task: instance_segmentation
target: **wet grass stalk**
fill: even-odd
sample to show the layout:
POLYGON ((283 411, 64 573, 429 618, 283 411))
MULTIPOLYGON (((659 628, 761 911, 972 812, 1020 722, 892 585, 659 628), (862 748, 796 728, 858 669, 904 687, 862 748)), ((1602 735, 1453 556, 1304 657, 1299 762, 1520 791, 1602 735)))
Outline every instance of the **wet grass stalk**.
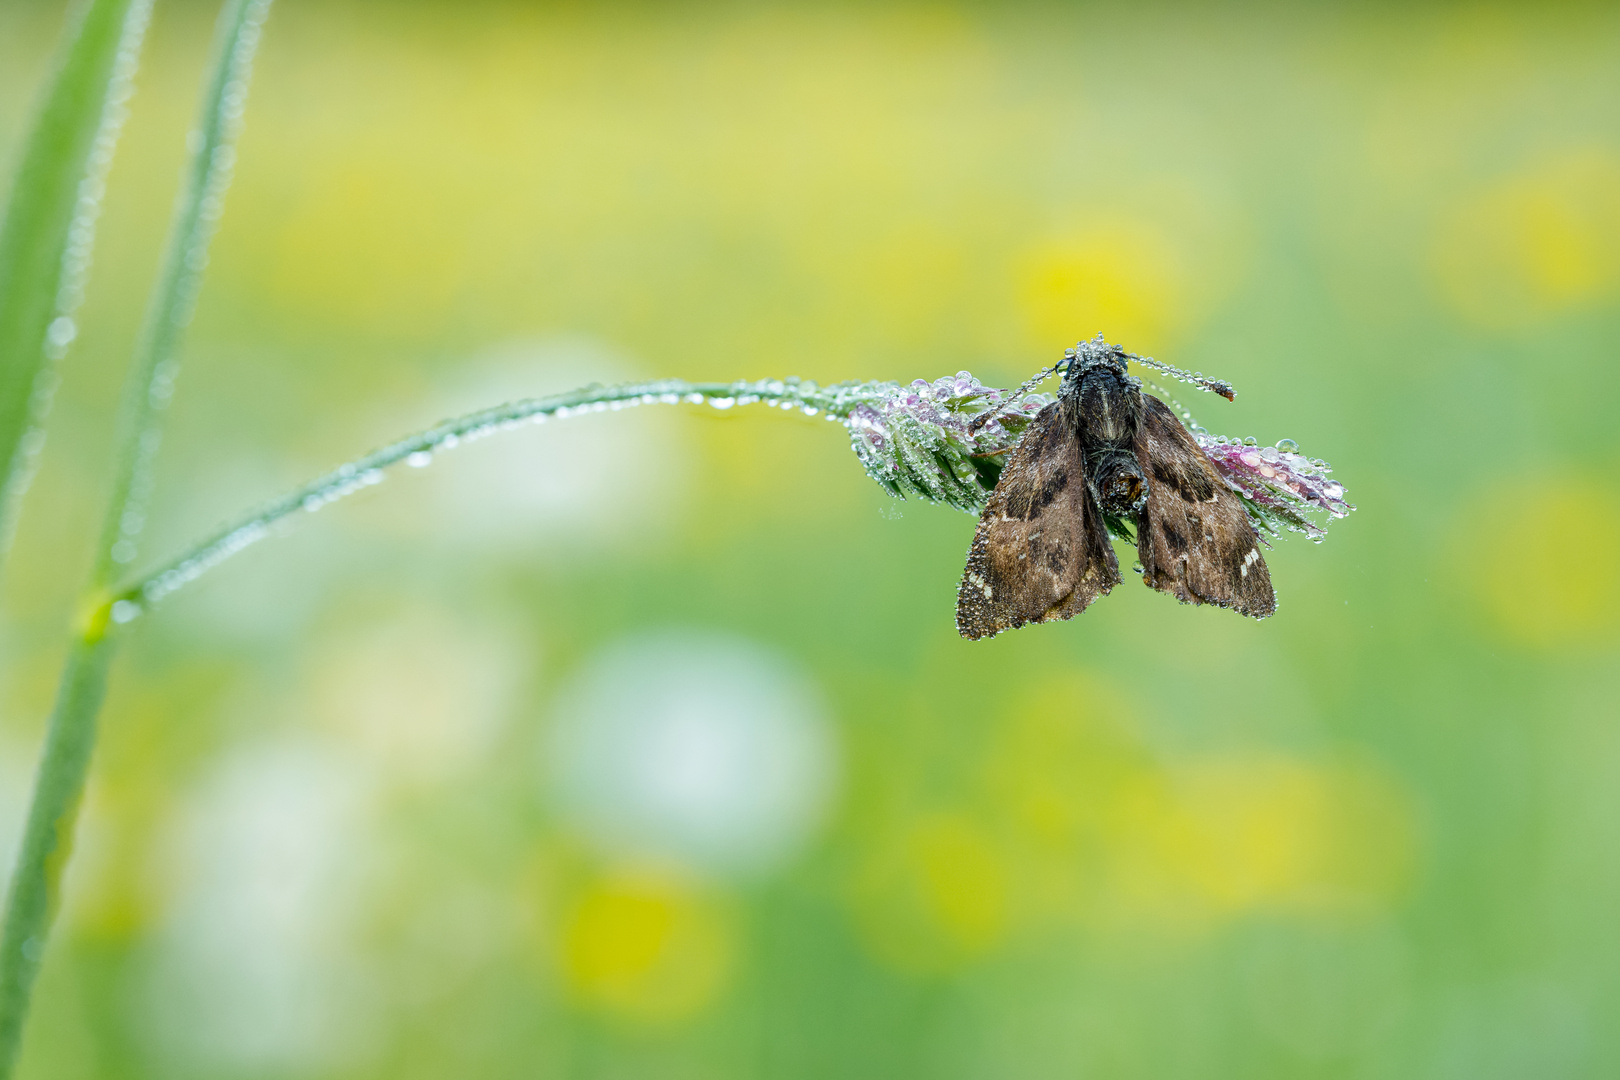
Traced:
POLYGON ((77 332, 73 317, 85 291, 95 230, 103 199, 106 178, 126 115, 153 0, 84 0, 71 11, 53 72, 21 150, 0 225, 0 558, 9 546, 11 527, 43 442, 43 423, 54 393, 54 363, 64 356, 77 332))
POLYGON ((191 153, 165 252, 126 383, 115 448, 115 479, 105 522, 81 605, 81 612, 38 764, 29 811, 7 899, 3 931, 0 935, 0 1080, 12 1074, 33 987, 46 946, 94 746, 97 720, 116 639, 109 634, 112 603, 106 585, 119 567, 133 559, 151 485, 151 467, 158 444, 158 419, 172 392, 179 343, 192 312, 207 253, 232 172, 252 59, 271 0, 227 0, 220 16, 199 125, 190 139, 191 153))
POLYGON ((892 416, 883 418, 884 405, 916 397, 915 391, 891 382, 852 382, 824 386, 798 378, 702 384, 671 379, 607 386, 595 384, 564 393, 506 403, 449 419, 342 465, 234 521, 185 552, 126 582, 111 593, 109 616, 116 627, 126 624, 224 560, 274 533, 277 525, 302 512, 311 512, 383 480, 390 465, 425 466, 439 454, 491 434, 557 418, 655 404, 704 404, 720 410, 758 403, 832 420, 847 428, 868 472, 894 494, 948 503, 976 513, 988 491, 984 470, 999 465, 1033 410, 1045 402, 1040 395, 1013 400, 960 374, 941 403, 957 429, 913 423, 910 441, 903 439, 892 416), (967 422, 977 416, 993 420, 967 435, 967 422))
MULTIPOLYGON (((180 554, 124 582, 106 594, 106 613, 115 630, 147 613, 153 606, 236 554, 272 535, 299 514, 312 512, 384 480, 390 466, 425 466, 461 444, 533 423, 653 404, 707 405, 720 410, 756 403, 835 421, 846 429, 853 449, 869 476, 892 495, 949 505, 973 515, 981 510, 1007 457, 1035 413, 1052 401, 1050 395, 1028 392, 1038 379, 1012 391, 983 386, 965 371, 955 376, 906 384, 882 381, 849 382, 823 386, 797 378, 701 384, 672 379, 606 386, 595 384, 565 393, 505 403, 449 419, 344 464, 238 518, 180 554)), ((1292 440, 1261 449, 1254 439, 1234 440, 1212 435, 1195 425, 1196 437, 1231 488, 1242 497, 1256 527, 1272 537, 1289 530, 1321 540, 1328 521, 1352 511, 1326 462, 1301 456, 1292 440)))

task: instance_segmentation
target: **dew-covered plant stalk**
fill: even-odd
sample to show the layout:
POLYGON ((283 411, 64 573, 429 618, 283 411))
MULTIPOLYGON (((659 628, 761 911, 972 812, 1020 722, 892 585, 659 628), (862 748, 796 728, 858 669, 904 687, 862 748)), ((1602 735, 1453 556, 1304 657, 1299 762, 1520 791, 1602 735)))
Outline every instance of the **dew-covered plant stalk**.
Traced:
POLYGON ((1016 399, 963 373, 934 383, 851 382, 825 386, 797 378, 696 384, 674 379, 611 386, 593 385, 567 393, 507 403, 450 419, 343 465, 230 524, 195 547, 113 592, 109 610, 114 624, 128 623, 160 600, 234 554, 270 535, 274 525, 301 511, 308 513, 382 480, 392 465, 425 466, 440 452, 504 430, 583 413, 613 411, 649 404, 703 404, 722 410, 759 403, 837 421, 850 430, 853 446, 869 474, 894 495, 943 502, 971 512, 981 504, 1005 457, 1030 418, 1047 399, 1039 394, 1016 399))
POLYGON ((75 335, 74 313, 84 295, 92 244, 109 168, 133 88, 133 79, 151 8, 151 0, 91 0, 74 6, 52 76, 21 151, 0 224, 0 558, 9 546, 11 525, 43 440, 43 421, 54 392, 52 364, 63 356, 75 335))
MULTIPOLYGON (((113 625, 128 624, 166 597, 240 551, 274 534, 277 525, 382 482, 391 466, 423 467, 460 444, 533 423, 651 404, 696 404, 724 410, 756 403, 825 418, 846 427, 856 456, 869 476, 893 496, 945 504, 976 515, 993 488, 1008 455, 1035 414, 1053 399, 1045 394, 987 387, 965 371, 930 382, 850 382, 824 386, 796 378, 696 384, 674 379, 607 386, 593 385, 566 393, 511 402, 450 419, 342 465, 234 521, 195 546, 112 591, 108 612, 113 625)), ((1254 441, 1213 436, 1194 426, 1197 439, 1263 531, 1273 537, 1286 528, 1321 540, 1328 518, 1345 516, 1351 508, 1325 462, 1300 456, 1291 439, 1261 450, 1254 441)))
POLYGON ((104 528, 81 604, 77 637, 67 661, 36 774, 30 808, 9 889, 0 946, 0 1080, 11 1075, 34 982, 43 955, 89 767, 113 640, 108 634, 111 603, 105 586, 118 565, 132 560, 150 486, 150 467, 158 442, 157 416, 172 393, 178 343, 189 317, 232 169, 251 62, 271 0, 228 0, 221 14, 200 122, 191 140, 192 154, 161 267, 126 384, 116 449, 116 478, 104 528))

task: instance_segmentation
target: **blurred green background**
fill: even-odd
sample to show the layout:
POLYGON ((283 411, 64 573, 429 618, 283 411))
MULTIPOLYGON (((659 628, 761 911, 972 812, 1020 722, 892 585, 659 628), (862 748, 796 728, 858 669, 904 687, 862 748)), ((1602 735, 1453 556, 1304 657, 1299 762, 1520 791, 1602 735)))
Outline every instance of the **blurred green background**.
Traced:
MULTIPOLYGON (((328 510, 222 568, 140 625, 116 667, 85 817, 21 1063, 27 1078, 130 1077, 1592 1077, 1620 1075, 1620 111, 1620 16, 1612 7, 1192 6, 382 3, 281 0, 266 29, 237 170, 164 445, 147 553, 168 554, 239 510, 389 438, 469 407, 588 383, 651 376, 930 379, 962 369, 1008 386, 1098 331, 1136 351, 1233 380, 1239 400, 1193 402, 1206 427, 1327 457, 1360 509, 1319 547, 1291 536, 1268 554, 1282 606, 1262 624, 1124 584, 1080 619, 969 645, 953 632, 954 587, 974 523, 949 509, 891 501, 862 474, 839 427, 767 409, 659 408, 582 418, 477 443, 328 510)), ((0 596, 0 852, 7 866, 106 485, 112 411, 175 190, 215 9, 160 0, 109 196, 88 300, 0 596)), ((59 1, 0 5, 0 159, 11 160, 64 14, 59 1)))

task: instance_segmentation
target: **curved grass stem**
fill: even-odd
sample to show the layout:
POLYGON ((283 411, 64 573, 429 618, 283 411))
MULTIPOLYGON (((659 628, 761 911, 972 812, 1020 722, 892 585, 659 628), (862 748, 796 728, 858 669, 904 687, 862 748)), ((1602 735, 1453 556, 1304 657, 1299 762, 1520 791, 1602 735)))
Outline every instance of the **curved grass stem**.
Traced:
POLYGON ((364 456, 340 466, 231 523, 197 545, 113 592, 109 615, 115 624, 125 624, 142 615, 150 606, 271 533, 273 526, 296 513, 313 511, 382 480, 385 469, 403 462, 426 463, 433 454, 498 431, 586 411, 607 411, 646 404, 709 403, 721 407, 760 402, 842 418, 845 400, 837 387, 819 388, 814 383, 790 380, 724 383, 692 383, 676 379, 608 386, 593 385, 566 393, 517 401, 465 414, 388 444, 364 456))

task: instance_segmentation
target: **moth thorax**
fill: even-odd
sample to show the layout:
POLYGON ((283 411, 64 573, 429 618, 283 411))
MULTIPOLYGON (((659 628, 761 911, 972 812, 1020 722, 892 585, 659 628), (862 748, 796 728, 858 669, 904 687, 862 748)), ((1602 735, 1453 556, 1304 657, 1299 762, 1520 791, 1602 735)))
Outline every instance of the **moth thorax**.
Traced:
POLYGON ((1081 382, 1080 391, 1081 436, 1089 445, 1124 445, 1134 441, 1140 405, 1139 392, 1113 371, 1106 369, 1089 371, 1081 382))
POLYGON ((1100 506, 1108 513, 1120 515, 1137 513, 1145 505, 1148 493, 1147 480, 1134 453, 1122 451, 1100 453, 1092 470, 1092 483, 1100 506))

